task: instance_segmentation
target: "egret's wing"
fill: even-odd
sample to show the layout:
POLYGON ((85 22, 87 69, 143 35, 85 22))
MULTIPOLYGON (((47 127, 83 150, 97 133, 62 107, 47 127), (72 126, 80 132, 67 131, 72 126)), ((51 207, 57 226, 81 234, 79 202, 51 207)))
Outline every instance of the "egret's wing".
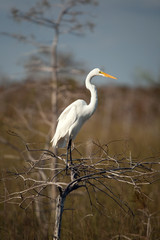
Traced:
POLYGON ((67 116, 68 119, 68 115, 73 114, 75 113, 72 113, 72 110, 76 110, 77 104, 79 101, 78 99, 77 101, 76 101, 72 103, 64 109, 62 113, 60 115, 57 121, 60 122, 58 121, 63 121, 63 123, 67 116))
POLYGON ((76 106, 74 105, 72 106, 66 110, 63 114, 63 111, 58 120, 57 130, 61 130, 62 131, 62 135, 66 135, 70 128, 76 120, 77 119, 77 115, 76 106))
POLYGON ((77 106, 74 102, 65 109, 61 114, 58 119, 58 122, 55 134, 51 142, 53 142, 53 146, 56 146, 58 142, 61 142, 60 146, 63 146, 68 138, 68 133, 70 128, 75 121, 76 121, 77 117, 77 112, 76 110, 77 106))

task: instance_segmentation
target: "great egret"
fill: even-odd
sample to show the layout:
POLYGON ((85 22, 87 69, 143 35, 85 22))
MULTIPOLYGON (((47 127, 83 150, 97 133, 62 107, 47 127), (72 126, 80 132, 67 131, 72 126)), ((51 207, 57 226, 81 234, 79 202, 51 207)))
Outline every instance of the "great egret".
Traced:
POLYGON ((95 86, 96 85, 91 84, 91 79, 95 76, 100 76, 107 77, 115 79, 117 79, 117 78, 110 75, 101 71, 98 67, 90 71, 86 78, 85 82, 86 88, 90 91, 91 95, 90 102, 88 105, 83 99, 79 99, 75 101, 68 106, 64 110, 60 115, 58 119, 58 122, 55 134, 51 141, 53 147, 57 147, 59 148, 64 147, 68 142, 67 151, 67 157, 66 164, 68 164, 68 153, 70 153, 70 160, 72 165, 71 147, 72 141, 75 138, 83 124, 92 116, 96 109, 98 102, 97 90, 95 86))

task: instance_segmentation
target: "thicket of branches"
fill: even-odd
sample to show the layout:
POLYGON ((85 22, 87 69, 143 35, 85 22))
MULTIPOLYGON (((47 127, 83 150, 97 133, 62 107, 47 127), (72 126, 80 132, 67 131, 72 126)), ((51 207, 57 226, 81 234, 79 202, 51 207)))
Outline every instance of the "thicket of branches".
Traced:
MULTIPOLYGON (((133 216, 134 216, 134 213, 126 200, 110 187, 111 180, 117 184, 123 183, 128 185, 140 196, 144 194, 141 190, 141 187, 152 184, 159 180, 159 171, 157 167, 160 163, 160 157, 149 157, 145 159, 137 159, 133 157, 131 153, 126 152, 122 155, 112 156, 109 155, 109 151, 110 143, 103 145, 96 143, 92 143, 94 146, 91 156, 82 156, 78 149, 74 145, 72 151, 77 157, 73 159, 73 164, 70 163, 68 168, 66 168, 66 155, 64 154, 55 155, 52 151, 43 149, 36 149, 23 141, 26 150, 23 153, 26 163, 24 168, 20 170, 16 169, 12 172, 11 171, 4 175, 1 180, 3 183, 3 196, 1 196, 1 203, 16 204, 27 211, 28 209, 33 208, 37 217, 41 224, 43 218, 43 234, 46 235, 49 219, 47 219, 47 215, 40 209, 40 202, 46 209, 48 205, 47 211, 53 211, 55 215, 55 220, 54 227, 52 230, 52 239, 60 239, 62 218, 64 211, 66 198, 73 192, 78 191, 87 196, 91 209, 101 210, 105 212, 105 207, 99 198, 99 193, 103 194, 106 200, 109 198, 117 204, 125 212, 133 216), (56 199, 51 195, 49 190, 54 184, 58 190, 58 195, 56 199), (12 192, 9 186, 10 181, 14 181, 18 186, 17 190, 12 192), (49 202, 56 202, 55 209, 50 208, 49 202), (57 167, 53 169, 53 163, 51 162, 57 159, 57 167), (48 177, 43 178, 43 174, 48 177)), ((13 132, 9 132, 12 136, 20 138, 20 136, 13 132)), ((148 239, 149 239, 150 230, 148 228, 148 239)))

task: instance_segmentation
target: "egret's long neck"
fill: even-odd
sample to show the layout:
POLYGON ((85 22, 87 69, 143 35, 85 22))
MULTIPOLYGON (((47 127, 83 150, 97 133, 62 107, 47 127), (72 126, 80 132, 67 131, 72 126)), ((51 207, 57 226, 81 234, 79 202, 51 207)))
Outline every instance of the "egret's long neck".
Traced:
POLYGON ((96 109, 98 103, 98 99, 97 90, 95 86, 96 85, 91 84, 91 80, 93 76, 94 75, 88 74, 88 76, 87 76, 85 84, 86 84, 86 88, 90 91, 91 95, 90 102, 88 106, 89 114, 92 115, 96 109))

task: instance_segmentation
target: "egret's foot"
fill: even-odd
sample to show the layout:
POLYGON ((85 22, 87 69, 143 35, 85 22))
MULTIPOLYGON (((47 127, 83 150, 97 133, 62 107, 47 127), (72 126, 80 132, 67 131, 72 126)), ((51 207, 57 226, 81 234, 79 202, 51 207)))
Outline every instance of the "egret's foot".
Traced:
POLYGON ((70 155, 70 162, 72 166, 73 164, 72 157, 70 155))

